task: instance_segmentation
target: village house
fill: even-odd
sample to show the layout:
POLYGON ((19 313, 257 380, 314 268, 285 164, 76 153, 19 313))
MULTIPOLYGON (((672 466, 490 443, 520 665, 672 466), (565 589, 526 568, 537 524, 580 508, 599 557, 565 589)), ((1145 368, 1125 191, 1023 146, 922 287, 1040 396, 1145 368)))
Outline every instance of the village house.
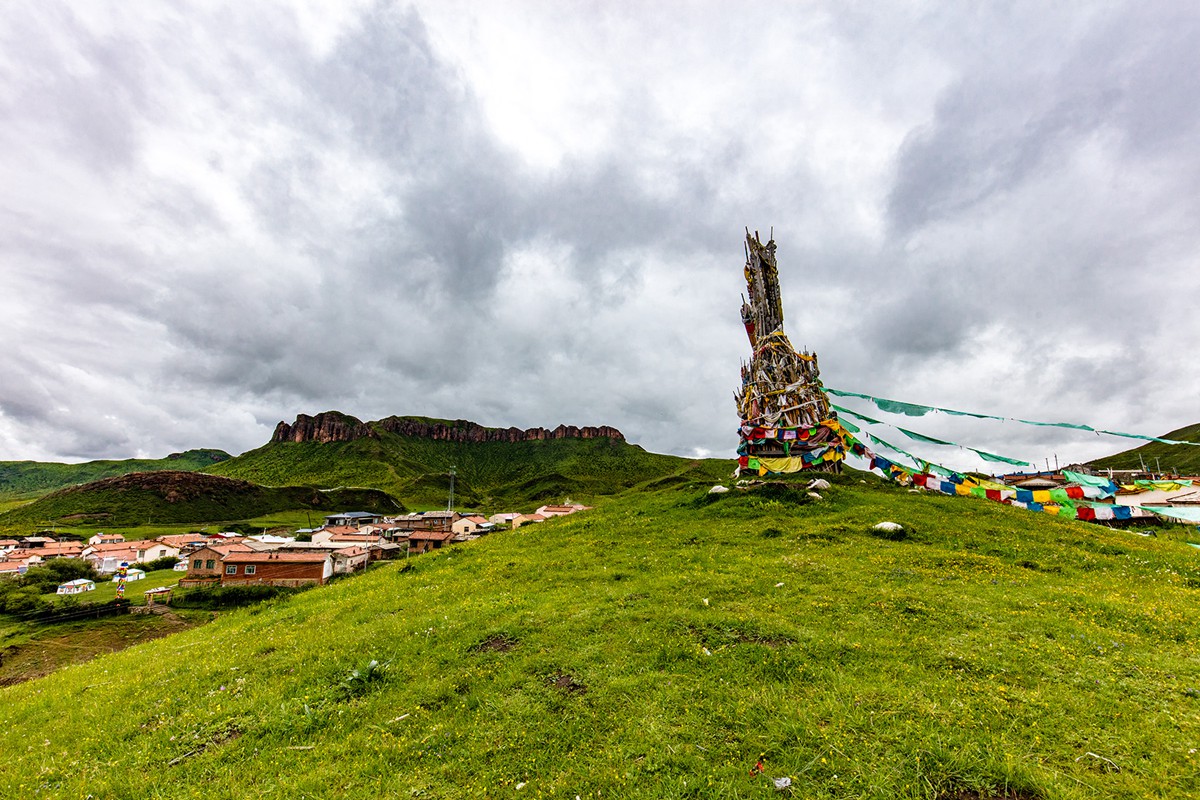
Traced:
POLYGON ((209 538, 203 533, 193 532, 192 533, 175 535, 165 535, 157 537, 154 541, 174 547, 181 553, 204 546, 209 542, 209 538))
POLYGON ((125 537, 120 533, 108 534, 100 532, 87 539, 88 545, 107 544, 116 544, 125 542, 125 537))
POLYGON ((546 518, 537 513, 531 514, 521 514, 512 519, 512 528, 516 529, 525 524, 530 523, 539 523, 544 522, 546 518))
POLYGON ((476 515, 463 517, 455 522, 450 526, 453 533, 460 534, 473 534, 479 531, 480 527, 488 524, 488 520, 484 517, 476 515))
POLYGON ((36 552, 45 560, 56 558, 80 558, 85 548, 84 543, 76 541, 54 541, 36 548, 36 552))
POLYGON ((25 548, 30 549, 43 547, 47 544, 57 543, 56 539, 50 537, 38 535, 23 537, 20 541, 20 545, 25 548))
POLYGON ((383 515, 369 512, 355 511, 331 515, 324 517, 325 527, 348 526, 352 526, 356 528, 366 524, 371 524, 383 521, 383 515))
POLYGON ((12 539, 0 539, 0 551, 13 550, 19 548, 19 541, 12 539))
POLYGON ((543 505, 534 512, 546 518, 568 515, 584 509, 582 506, 570 505, 543 505))
POLYGON ((409 514, 395 517, 391 519, 397 532, 424 530, 448 531, 453 523, 460 519, 460 515, 456 512, 448 511, 429 511, 429 512, 409 514))
POLYGON ((16 549, 17 550, 0 551, 0 575, 11 577, 24 574, 30 568, 43 564, 45 559, 36 550, 16 549))
POLYGON ((2 560, 0 563, 0 579, 9 578, 14 578, 23 574, 28 569, 28 565, 24 561, 16 560, 2 560))
POLYGON ((408 553, 415 555, 441 548, 456 535, 451 531, 427 531, 415 531, 408 537, 408 553))
POLYGON ((359 546, 351 546, 332 551, 333 569, 334 574, 347 574, 365 568, 368 562, 370 553, 364 548, 359 546))
POLYGON ((85 547, 79 544, 81 551, 78 555, 93 564, 97 571, 104 573, 114 573, 122 562, 130 564, 147 562, 166 557, 179 557, 179 548, 153 540, 136 540, 103 544, 92 544, 85 547))
POLYGON ((360 535, 360 528, 354 526, 343 525, 339 526, 328 526, 312 533, 311 541, 318 542, 328 541, 333 538, 350 535, 360 535))
POLYGON ((373 545, 368 548, 371 560, 389 560, 397 558, 403 553, 407 552, 407 543, 403 544, 392 541, 385 541, 383 544, 373 545))
POLYGON ((382 535, 377 533, 339 533, 318 540, 314 536, 314 541, 321 541, 328 542, 332 544, 359 545, 364 547, 374 544, 380 544, 388 540, 382 535))
POLYGON ((449 531, 453 523, 460 519, 461 515, 454 511, 446 510, 447 511, 435 510, 421 513, 421 518, 427 522, 429 530, 436 530, 449 531))
POLYGON ((144 563, 167 557, 178 557, 180 552, 179 548, 154 540, 145 540, 132 542, 136 555, 136 561, 144 563))
POLYGON ((289 587, 326 583, 333 574, 333 561, 331 555, 325 552, 302 552, 272 551, 268 552, 236 552, 225 555, 221 577, 221 585, 267 585, 289 587))
POLYGON ((494 514, 488 518, 488 521, 497 525, 511 525, 512 521, 521 515, 520 513, 512 512, 494 514))
POLYGON ((188 563, 187 575, 179 580, 180 586, 184 587, 219 582, 223 573, 223 559, 231 553, 254 552, 250 546, 241 542, 212 543, 192 551, 187 555, 188 563))
POLYGON ((138 561, 136 550, 127 543, 116 543, 112 544, 104 544, 90 545, 83 550, 81 557, 90 563, 98 572, 110 574, 116 572, 122 562, 130 564, 138 561))
POLYGON ((394 522, 382 522, 360 526, 359 532, 364 533, 377 533, 386 537, 399 529, 399 526, 394 522))

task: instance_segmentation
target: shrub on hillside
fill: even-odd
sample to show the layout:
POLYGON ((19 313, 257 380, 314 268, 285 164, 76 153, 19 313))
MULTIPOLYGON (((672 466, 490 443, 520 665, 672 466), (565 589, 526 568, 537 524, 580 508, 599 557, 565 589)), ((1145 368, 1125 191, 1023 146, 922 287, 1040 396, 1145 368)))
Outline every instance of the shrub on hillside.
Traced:
POLYGON ((53 606, 53 600, 42 593, 34 586, 22 586, 16 581, 7 581, 0 584, 0 613, 28 615, 46 611, 53 606))
POLYGON ((252 604, 277 597, 291 595, 303 590, 299 588, 281 587, 262 585, 248 585, 244 586, 204 586, 177 593, 172 598, 171 605, 176 607, 205 609, 209 610, 235 607, 252 604))
POLYGON ((19 582, 24 587, 35 587, 41 594, 55 591, 60 584, 76 579, 99 580, 100 576, 95 570, 90 562, 76 558, 55 558, 29 569, 19 582))
POLYGON ((133 567, 147 572, 167 569, 171 569, 175 566, 179 559, 175 556, 165 556, 160 558, 151 560, 151 561, 132 565, 133 567))

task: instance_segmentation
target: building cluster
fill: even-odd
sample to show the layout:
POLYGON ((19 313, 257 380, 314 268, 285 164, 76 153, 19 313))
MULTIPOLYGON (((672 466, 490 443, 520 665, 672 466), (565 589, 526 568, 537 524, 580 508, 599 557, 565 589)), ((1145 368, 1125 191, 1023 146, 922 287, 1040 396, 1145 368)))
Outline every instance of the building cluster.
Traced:
POLYGON ((356 511, 325 516, 322 527, 300 529, 288 535, 268 534, 249 536, 233 533, 164 535, 151 540, 127 540, 120 534, 97 534, 86 541, 60 541, 45 534, 0 541, 0 576, 23 574, 27 569, 54 558, 79 558, 89 561, 99 574, 114 575, 122 564, 146 563, 169 556, 178 560, 175 569, 186 574, 180 577, 179 587, 218 585, 258 585, 295 586, 323 584, 334 576, 363 569, 371 562, 405 557, 438 549, 454 543, 469 541, 498 530, 506 530, 587 509, 586 505, 544 505, 531 514, 501 513, 487 517, 450 511, 435 511, 392 516, 356 511))

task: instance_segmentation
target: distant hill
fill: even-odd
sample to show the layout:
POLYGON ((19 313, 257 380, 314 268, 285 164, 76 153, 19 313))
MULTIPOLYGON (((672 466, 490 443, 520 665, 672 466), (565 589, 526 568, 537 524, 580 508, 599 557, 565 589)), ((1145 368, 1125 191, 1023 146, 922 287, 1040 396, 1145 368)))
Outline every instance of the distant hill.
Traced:
MULTIPOLYGON (((1200 475, 1200 447, 1192 447, 1184 445, 1171 445, 1153 442, 1141 446, 1090 462, 1089 466, 1099 469, 1141 469, 1143 464, 1152 471, 1169 471, 1187 475, 1200 475)), ((1198 423, 1163 434, 1161 438, 1192 442, 1200 442, 1200 423, 1198 423)))
POLYGON ((586 500, 617 493, 650 481, 710 481, 727 476, 733 470, 732 460, 694 460, 650 453, 626 442, 620 431, 611 427, 489 428, 464 420, 453 421, 418 417, 393 417, 365 423, 351 416, 331 411, 314 416, 300 415, 294 424, 280 423, 269 444, 210 467, 205 471, 267 485, 303 484, 324 487, 352 486, 382 489, 419 508, 445 505, 449 488, 449 471, 454 468, 457 505, 494 508, 500 505, 538 503, 565 499, 586 500))
POLYGON ((384 492, 372 489, 326 491, 296 486, 268 488, 245 481, 187 471, 158 471, 123 475, 61 490, 0 515, 0 528, 12 530, 49 525, 99 525, 125 527, 148 523, 197 523, 243 520, 284 510, 307 509, 336 511, 345 509, 386 511, 392 513, 404 510, 404 506, 384 492))
POLYGON ((229 453, 215 449, 194 449, 179 453, 175 453, 161 459, 98 460, 75 464, 51 462, 17 461, 0 462, 0 500, 7 499, 33 498, 57 489, 130 473, 169 470, 197 471, 232 457, 229 453))

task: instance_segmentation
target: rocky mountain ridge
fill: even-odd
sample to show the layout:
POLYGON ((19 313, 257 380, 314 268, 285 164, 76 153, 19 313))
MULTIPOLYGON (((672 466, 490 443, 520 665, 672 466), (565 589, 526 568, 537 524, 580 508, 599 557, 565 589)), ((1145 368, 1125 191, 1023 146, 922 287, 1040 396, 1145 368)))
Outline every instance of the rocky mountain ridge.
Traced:
POLYGON ((553 429, 538 427, 526 429, 515 428, 491 428, 466 420, 445 421, 422 418, 391 416, 377 421, 363 422, 352 416, 330 410, 313 416, 299 414, 292 425, 280 420, 270 442, 317 442, 322 443, 345 442, 366 438, 379 438, 380 431, 411 437, 442 441, 465 442, 518 442, 563 439, 606 439, 624 441, 624 435, 612 426, 576 426, 560 425, 553 429))

